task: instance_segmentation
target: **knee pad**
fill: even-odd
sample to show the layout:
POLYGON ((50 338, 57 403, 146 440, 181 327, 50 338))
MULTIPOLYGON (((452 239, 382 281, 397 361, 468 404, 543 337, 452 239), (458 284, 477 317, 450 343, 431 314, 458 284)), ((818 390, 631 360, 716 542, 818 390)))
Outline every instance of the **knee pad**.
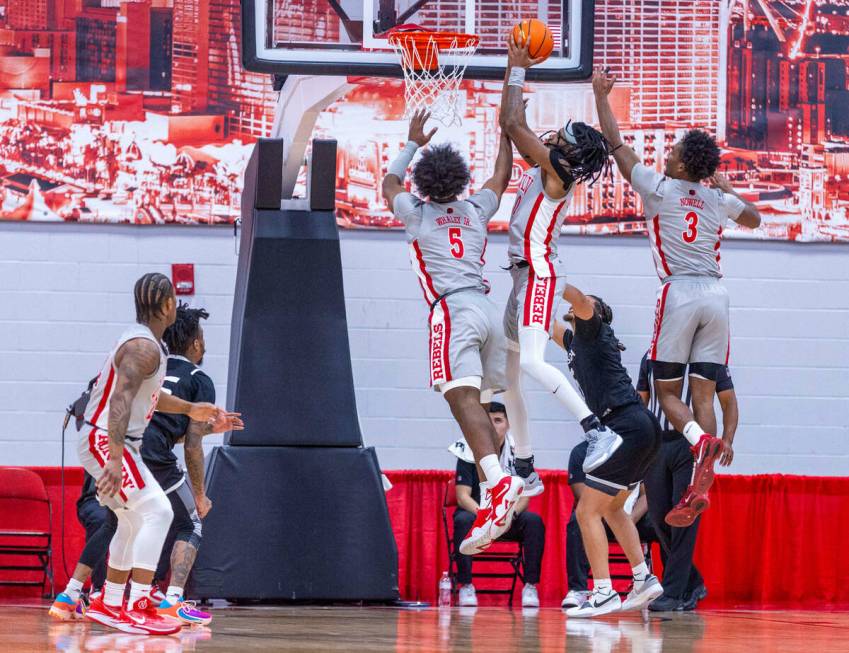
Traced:
POLYGON ((665 381, 670 381, 683 379, 686 369, 686 364, 660 361, 652 361, 651 366, 652 375, 656 380, 665 381))
POLYGON ((196 510, 190 515, 186 515, 178 520, 175 519, 176 540, 185 542, 196 549, 198 548, 202 539, 202 522, 196 510))
POLYGON ((710 381, 716 382, 718 378, 722 365, 715 363, 691 363, 689 367, 689 375, 704 379, 710 381))

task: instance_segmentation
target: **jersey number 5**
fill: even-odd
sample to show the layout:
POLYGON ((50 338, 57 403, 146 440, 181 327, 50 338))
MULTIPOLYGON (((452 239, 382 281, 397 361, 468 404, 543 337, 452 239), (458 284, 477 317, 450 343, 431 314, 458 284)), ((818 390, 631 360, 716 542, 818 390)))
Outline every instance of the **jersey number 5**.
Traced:
POLYGON ((693 212, 686 213, 685 219, 688 227, 686 231, 682 232, 682 238, 687 243, 693 243, 696 239, 698 235, 698 225, 699 217, 697 213, 693 212))
POLYGON ((458 259, 464 258, 464 245, 462 239, 462 232, 461 228, 456 227, 449 229, 448 233, 451 246, 450 250, 452 255, 453 256, 458 259))

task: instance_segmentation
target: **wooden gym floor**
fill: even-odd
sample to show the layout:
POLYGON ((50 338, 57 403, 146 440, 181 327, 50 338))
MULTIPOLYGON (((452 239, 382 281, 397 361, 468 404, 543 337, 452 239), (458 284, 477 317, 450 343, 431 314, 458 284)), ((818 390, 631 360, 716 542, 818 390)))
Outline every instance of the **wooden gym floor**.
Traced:
POLYGON ((611 616, 595 621, 567 620, 559 609, 528 610, 496 608, 409 611, 379 607, 241 607, 213 609, 214 620, 209 628, 184 629, 180 636, 148 637, 116 633, 87 622, 58 623, 47 616, 47 606, 5 606, 0 606, 0 653, 53 651, 110 653, 117 651, 175 653, 185 651, 391 651, 401 653, 416 651, 454 652, 567 651, 574 653, 731 653, 759 651, 787 653, 849 651, 849 613, 785 611, 707 611, 662 615, 651 613, 647 622, 637 614, 611 616))

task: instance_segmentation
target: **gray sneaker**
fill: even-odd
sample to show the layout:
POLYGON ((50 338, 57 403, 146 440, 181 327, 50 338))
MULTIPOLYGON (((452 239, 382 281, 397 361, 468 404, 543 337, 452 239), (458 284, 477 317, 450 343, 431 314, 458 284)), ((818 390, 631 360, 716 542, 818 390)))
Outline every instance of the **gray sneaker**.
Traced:
POLYGON ((588 473, 603 465, 623 443, 621 436, 609 429, 603 427, 599 428, 593 428, 586 432, 586 438, 589 444, 583 466, 583 472, 588 473))
POLYGON ((652 574, 647 577, 640 585, 639 590, 636 586, 630 591, 622 605, 622 611, 639 610, 647 606, 650 602, 659 597, 663 594, 663 588, 657 577, 652 574))
POLYGON ((544 492, 544 484, 534 468, 534 458, 532 455, 529 459, 515 458, 514 463, 517 475, 522 478, 525 484, 523 494, 523 496, 528 498, 540 495, 544 492))

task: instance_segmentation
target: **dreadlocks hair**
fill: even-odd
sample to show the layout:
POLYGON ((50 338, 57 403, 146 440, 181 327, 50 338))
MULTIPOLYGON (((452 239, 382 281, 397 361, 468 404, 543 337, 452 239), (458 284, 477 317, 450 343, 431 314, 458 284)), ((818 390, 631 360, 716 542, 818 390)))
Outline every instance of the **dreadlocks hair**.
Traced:
POLYGON ((612 153, 609 143, 599 131, 582 122, 570 122, 570 130, 577 143, 562 145, 555 148, 565 162, 575 183, 588 183, 592 185, 610 169, 610 157, 612 153))
POLYGON ((682 140, 681 155, 681 160, 687 173, 693 180, 698 181, 711 177, 715 172, 720 162, 720 150, 712 136, 705 131, 693 129, 689 131, 682 140))
POLYGON ((433 201, 449 201, 454 199, 464 191, 470 182, 470 174, 468 166, 460 153, 448 143, 429 147, 423 152, 412 173, 412 178, 419 192, 433 201))
POLYGON ((179 355, 185 354, 191 344, 199 335, 201 319, 208 319, 209 314, 204 308, 190 308, 188 304, 180 302, 177 309, 175 322, 164 331, 163 338, 170 352, 179 355))
POLYGON ((170 279, 165 275, 158 273, 147 273, 137 280, 134 287, 134 296, 136 312, 136 321, 141 324, 147 324, 157 317, 161 315, 166 300, 174 295, 174 290, 170 279))

